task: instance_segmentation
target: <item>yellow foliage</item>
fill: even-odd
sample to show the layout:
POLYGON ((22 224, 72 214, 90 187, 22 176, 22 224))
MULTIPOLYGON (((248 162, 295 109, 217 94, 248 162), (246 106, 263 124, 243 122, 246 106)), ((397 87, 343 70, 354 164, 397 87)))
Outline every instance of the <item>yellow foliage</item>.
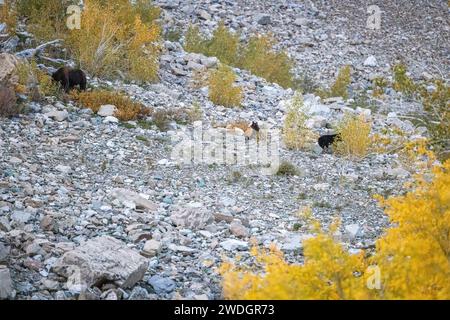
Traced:
POLYGON ((186 51, 192 52, 201 53, 207 56, 215 56, 223 63, 244 69, 271 82, 277 83, 285 88, 294 86, 293 77, 291 71, 293 66, 293 62, 284 51, 278 51, 274 49, 276 42, 274 38, 270 35, 262 36, 254 36, 249 40, 248 44, 240 43, 238 34, 235 34, 226 28, 222 21, 215 31, 212 38, 208 39, 200 34, 199 26, 190 26, 185 35, 184 47, 186 51))
POLYGON ((303 97, 300 92, 296 92, 294 96, 290 102, 287 108, 286 115, 284 122, 283 131, 283 139, 286 147, 289 149, 299 150, 304 149, 317 137, 310 129, 306 127, 306 121, 309 119, 304 109, 303 97))
POLYGON ((6 23, 8 29, 8 33, 13 34, 15 31, 17 24, 17 14, 15 9, 11 0, 4 0, 2 5, 0 5, 0 22, 2 22, 6 23))
POLYGON ((93 75, 112 76, 118 73, 124 73, 128 79, 142 82, 157 80, 158 60, 160 52, 159 43, 161 37, 160 27, 153 23, 151 18, 142 19, 142 14, 127 0, 121 0, 113 3, 96 0, 86 0, 81 19, 81 29, 70 31, 67 41, 69 47, 81 67, 93 75), (144 23, 145 19, 150 22, 144 23))
POLYGON ((351 82, 351 66, 347 65, 340 69, 337 77, 335 81, 329 90, 320 89, 315 93, 322 98, 339 97, 346 99, 348 99, 348 87, 351 82))
POLYGON ((450 160, 442 166, 434 168, 434 179, 430 182, 423 178, 418 180, 418 188, 404 196, 392 198, 383 202, 393 225, 377 243, 375 253, 371 256, 366 257, 364 252, 355 255, 349 254, 345 248, 335 240, 333 235, 339 224, 333 224, 327 234, 315 227, 316 236, 304 241, 304 263, 300 265, 286 263, 280 252, 273 247, 268 252, 254 248, 252 253, 257 261, 252 265, 239 266, 235 263, 225 262, 219 270, 223 278, 223 294, 226 299, 411 299, 450 299, 450 160))
POLYGON ((336 153, 355 159, 363 158, 368 152, 371 140, 370 137, 371 127, 371 123, 366 121, 365 117, 363 115, 357 116, 346 114, 338 127, 339 138, 335 141, 334 145, 336 153))
POLYGON ((128 97, 119 93, 103 90, 95 90, 97 91, 81 92, 72 91, 70 94, 72 99, 78 102, 82 107, 89 108, 95 112, 99 110, 102 105, 112 105, 116 106, 117 110, 115 117, 123 121, 127 121, 136 119, 141 116, 144 111, 145 106, 138 102, 133 101, 128 97))
POLYGON ((30 32, 34 34, 39 40, 47 41, 64 37, 67 30, 66 23, 66 9, 73 2, 70 0, 18 0, 17 9, 19 16, 28 18, 27 25, 30 32))
POLYGON ((294 83, 291 71, 293 67, 293 61, 289 57, 285 51, 276 51, 273 49, 276 44, 275 39, 269 35, 264 36, 255 36, 250 39, 247 45, 243 50, 241 59, 238 65, 242 68, 250 71, 254 74, 272 82, 276 83, 285 88, 292 87, 294 83))
POLYGON ((209 77, 209 98, 214 104, 221 105, 228 107, 240 106, 243 96, 242 88, 234 85, 234 83, 236 80, 236 76, 231 68, 225 65, 221 64, 217 70, 212 71, 209 77))
POLYGON ((16 72, 18 77, 18 86, 15 88, 20 92, 26 94, 33 100, 39 99, 44 96, 58 96, 60 92, 57 82, 54 82, 51 76, 45 72, 39 69, 35 61, 33 61, 30 63, 27 61, 23 61, 18 64, 16 68, 16 72))
POLYGON ((424 177, 418 180, 419 185, 415 191, 409 193, 405 196, 392 198, 384 202, 387 207, 386 212, 389 216, 393 225, 398 227, 389 228, 385 236, 377 242, 377 252, 375 259, 383 274, 383 284, 382 289, 379 293, 381 298, 386 299, 450 299, 450 160, 441 167, 437 166, 433 169, 434 178, 430 183, 424 177))
POLYGON ((372 91, 373 89, 372 95, 377 98, 382 97, 384 94, 386 86, 387 88, 388 83, 386 79, 382 77, 377 77, 372 80, 372 91))

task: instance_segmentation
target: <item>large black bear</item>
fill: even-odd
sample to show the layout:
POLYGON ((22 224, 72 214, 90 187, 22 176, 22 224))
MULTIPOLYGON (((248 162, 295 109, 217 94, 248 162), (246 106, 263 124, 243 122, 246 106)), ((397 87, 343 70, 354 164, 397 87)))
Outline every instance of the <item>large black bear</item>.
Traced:
POLYGON ((84 91, 86 90, 87 82, 85 73, 79 69, 74 69, 67 67, 62 67, 52 74, 53 80, 59 82, 66 92, 68 92, 74 88, 74 87, 79 86, 80 90, 84 91))

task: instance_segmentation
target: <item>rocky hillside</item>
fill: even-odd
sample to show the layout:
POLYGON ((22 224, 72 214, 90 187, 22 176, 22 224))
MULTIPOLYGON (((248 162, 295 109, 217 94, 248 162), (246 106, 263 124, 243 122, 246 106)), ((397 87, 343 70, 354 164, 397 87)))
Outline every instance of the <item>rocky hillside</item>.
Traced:
MULTIPOLYGON (((27 102, 29 112, 12 118, 0 118, 0 299, 222 299, 221 284, 217 269, 226 258, 233 259, 240 254, 242 263, 252 260, 249 251, 253 244, 268 247, 274 242, 285 254, 289 262, 302 263, 302 240, 310 236, 309 229, 297 216, 301 208, 310 207, 314 216, 326 227, 338 217, 341 221, 341 229, 338 235, 350 252, 373 248, 376 240, 389 225, 388 219, 373 197, 376 193, 385 196, 400 194, 415 172, 403 164, 396 153, 370 153, 358 162, 323 150, 317 144, 305 152, 279 148, 279 159, 296 167, 296 175, 263 175, 260 167, 195 163, 187 165, 179 164, 171 152, 180 143, 177 134, 193 132, 193 124, 171 121, 164 130, 140 121, 121 122, 108 107, 96 114, 91 109, 81 109, 72 101, 48 97, 42 102, 27 102)), ((406 62, 414 79, 449 76, 449 13, 446 1, 378 1, 382 14, 381 31, 366 30, 368 1, 193 1, 157 0, 156 4, 162 7, 163 28, 185 30, 189 23, 198 23, 204 33, 211 33, 221 19, 230 27, 241 32, 244 39, 254 32, 272 32, 295 61, 297 76, 307 74, 321 86, 330 85, 342 65, 350 64, 354 70, 350 99, 321 99, 313 94, 305 94, 304 99, 310 117, 309 125, 316 134, 324 134, 342 119, 345 111, 371 118, 373 134, 396 128, 415 138, 427 136, 427 129, 400 116, 405 113, 422 108, 416 101, 404 101, 396 91, 390 90, 383 102, 360 105, 356 99, 357 94, 367 89, 375 75, 390 76, 392 66, 399 57, 406 62)), ((219 62, 216 58, 185 52, 180 41, 165 40, 160 61, 159 83, 140 85, 122 81, 90 77, 89 82, 94 89, 109 86, 156 110, 181 110, 194 104, 200 104, 204 129, 237 120, 256 121, 265 129, 281 129, 289 102, 295 92, 255 76, 244 70, 236 69, 239 84, 244 90, 243 108, 225 108, 208 101, 208 87, 192 88, 194 71, 215 68, 219 62)), ((9 38, 0 57, 0 77, 2 81, 11 75, 7 70, 14 67, 10 57, 20 50, 9 38)))

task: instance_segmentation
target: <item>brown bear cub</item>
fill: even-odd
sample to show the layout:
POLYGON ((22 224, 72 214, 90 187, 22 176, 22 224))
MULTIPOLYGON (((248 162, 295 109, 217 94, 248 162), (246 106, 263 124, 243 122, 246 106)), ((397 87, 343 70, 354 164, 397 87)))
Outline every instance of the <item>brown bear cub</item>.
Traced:
POLYGON ((86 90, 87 82, 85 73, 79 69, 74 69, 67 67, 62 67, 52 74, 53 80, 60 83, 65 92, 68 92, 74 88, 74 87, 79 86, 80 90, 84 91, 86 90))

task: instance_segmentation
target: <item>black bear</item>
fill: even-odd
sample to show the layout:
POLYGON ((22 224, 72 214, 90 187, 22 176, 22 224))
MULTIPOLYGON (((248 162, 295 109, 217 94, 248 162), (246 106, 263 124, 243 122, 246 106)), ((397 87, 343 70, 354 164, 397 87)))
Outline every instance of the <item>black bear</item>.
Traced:
POLYGON ((318 142, 319 146, 323 149, 328 148, 336 141, 334 140, 338 141, 340 138, 339 134, 332 134, 330 135, 324 135, 320 137, 319 136, 318 142))
POLYGON ((79 69, 74 69, 67 67, 62 67, 52 74, 53 80, 60 83, 65 92, 69 92, 71 90, 76 86, 79 86, 80 90, 84 91, 86 90, 87 82, 85 73, 79 69))

